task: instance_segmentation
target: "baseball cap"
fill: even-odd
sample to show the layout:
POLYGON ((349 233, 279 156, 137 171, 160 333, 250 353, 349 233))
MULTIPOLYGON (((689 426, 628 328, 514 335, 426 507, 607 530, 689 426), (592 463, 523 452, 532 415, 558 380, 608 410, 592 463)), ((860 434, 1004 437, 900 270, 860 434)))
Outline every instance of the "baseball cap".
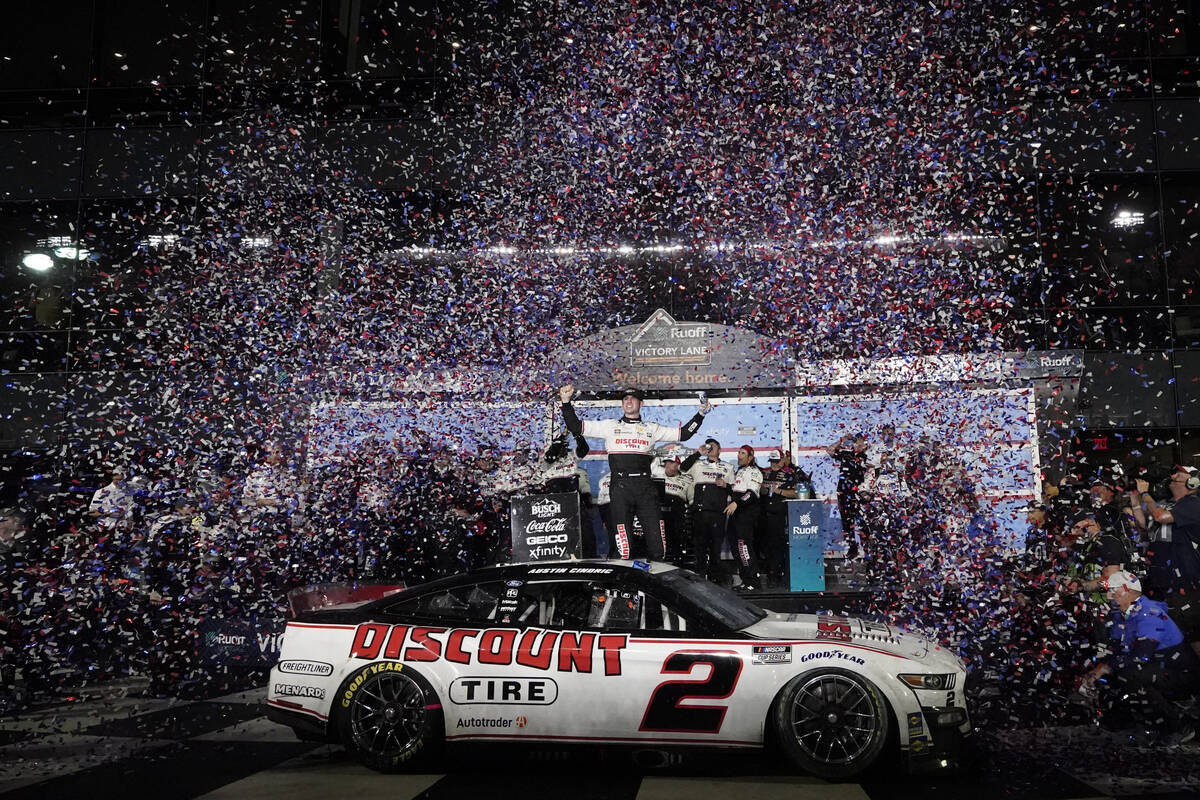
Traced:
POLYGON ((1067 515, 1065 521, 1068 528, 1071 528, 1083 521, 1091 519, 1096 519, 1096 513, 1095 509, 1085 506, 1076 509, 1067 515))
POLYGON ((1110 575, 1105 579, 1101 579, 1101 586, 1110 592, 1124 587, 1138 592, 1142 592, 1142 586, 1138 577, 1124 570, 1120 570, 1110 575))
POLYGON ((632 396, 640 401, 644 401, 645 397, 644 393, 642 390, 635 387, 625 387, 621 393, 622 399, 625 397, 632 396))

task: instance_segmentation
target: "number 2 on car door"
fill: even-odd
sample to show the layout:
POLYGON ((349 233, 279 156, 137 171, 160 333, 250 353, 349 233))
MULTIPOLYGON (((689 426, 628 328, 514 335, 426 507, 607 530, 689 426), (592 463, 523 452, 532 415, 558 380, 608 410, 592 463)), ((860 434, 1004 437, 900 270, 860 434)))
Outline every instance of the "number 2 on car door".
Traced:
POLYGON ((694 701, 682 706, 683 701, 716 700, 728 698, 736 687, 742 668, 742 659, 737 653, 730 651, 693 651, 681 650, 669 654, 662 665, 661 674, 688 676, 688 679, 668 680, 659 683, 652 692, 639 729, 645 731, 702 733, 715 734, 719 733, 728 709, 725 703, 703 704, 694 701))

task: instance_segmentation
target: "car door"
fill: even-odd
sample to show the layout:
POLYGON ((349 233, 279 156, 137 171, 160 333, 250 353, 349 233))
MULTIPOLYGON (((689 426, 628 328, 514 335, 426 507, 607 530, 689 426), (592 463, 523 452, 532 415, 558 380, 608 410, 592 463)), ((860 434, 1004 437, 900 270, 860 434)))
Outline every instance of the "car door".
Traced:
MULTIPOLYGON (((696 619, 641 587, 624 582, 619 574, 597 579, 548 581, 526 585, 524 593, 550 599, 545 620, 560 635, 559 648, 572 647, 580 636, 585 643, 594 641, 595 655, 586 670, 561 670, 554 676, 559 686, 558 702, 554 712, 554 737, 606 740, 629 743, 706 741, 723 738, 729 698, 741 677, 742 658, 733 647, 715 646, 703 638, 696 619)), ((560 657, 558 666, 568 663, 560 657)))
POLYGON ((632 613, 618 615, 614 625, 605 628, 630 631, 626 655, 631 702, 622 723, 638 741, 672 743, 726 740, 731 698, 739 683, 743 668, 743 659, 736 646, 710 638, 697 619, 646 589, 610 588, 625 608, 632 606, 632 613))

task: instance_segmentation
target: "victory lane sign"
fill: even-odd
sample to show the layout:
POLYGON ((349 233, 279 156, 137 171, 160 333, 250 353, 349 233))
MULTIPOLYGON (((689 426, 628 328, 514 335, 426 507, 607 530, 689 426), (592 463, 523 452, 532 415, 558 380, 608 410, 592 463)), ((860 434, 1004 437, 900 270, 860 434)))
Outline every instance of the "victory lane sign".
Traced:
POLYGON ((581 545, 579 495, 575 492, 552 494, 516 496, 511 499, 512 551, 512 561, 517 562, 549 561, 567 559, 580 559, 582 550, 581 545))

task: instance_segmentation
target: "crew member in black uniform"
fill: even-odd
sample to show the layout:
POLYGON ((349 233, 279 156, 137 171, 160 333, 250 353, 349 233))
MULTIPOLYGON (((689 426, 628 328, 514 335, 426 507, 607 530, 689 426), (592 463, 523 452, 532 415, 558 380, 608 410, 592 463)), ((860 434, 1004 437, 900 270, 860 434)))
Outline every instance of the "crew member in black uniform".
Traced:
POLYGON ((677 457, 656 460, 652 465, 654 479, 660 490, 660 506, 663 516, 667 542, 666 547, 667 561, 682 567, 683 550, 686 533, 687 510, 691 500, 693 482, 690 476, 681 472, 681 463, 677 457))
POLYGON ((766 582, 780 588, 786 587, 788 575, 788 522, 786 501, 798 499, 797 483, 799 479, 809 480, 808 476, 797 474, 797 469, 792 465, 790 451, 769 457, 769 469, 765 472, 761 491, 762 513, 759 524, 758 552, 764 566, 766 582))
POLYGON ((700 449, 687 457, 681 464, 681 471, 693 478, 693 513, 692 517, 693 547, 695 558, 694 571, 716 582, 720 581, 721 553, 725 543, 727 518, 724 511, 729 502, 729 488, 734 478, 734 467, 720 460, 721 445, 716 439, 708 438, 700 449))
POLYGON ((647 551, 651 559, 662 560, 665 556, 665 533, 659 505, 658 492, 651 477, 652 450, 656 444, 685 441, 696 433, 712 406, 706 399, 700 409, 685 425, 672 427, 641 420, 641 408, 644 397, 640 389, 626 388, 622 396, 622 417, 616 419, 580 421, 571 402, 576 390, 569 383, 559 389, 565 427, 573 434, 604 439, 612 476, 610 512, 621 557, 628 559, 635 515, 641 521, 646 540, 647 551))
POLYGON ((753 591, 759 588, 759 571, 754 539, 760 513, 759 497, 763 480, 763 474, 755 462, 753 448, 744 444, 738 451, 738 468, 730 489, 731 499, 725 510, 739 563, 742 585, 736 588, 746 591, 753 591))

